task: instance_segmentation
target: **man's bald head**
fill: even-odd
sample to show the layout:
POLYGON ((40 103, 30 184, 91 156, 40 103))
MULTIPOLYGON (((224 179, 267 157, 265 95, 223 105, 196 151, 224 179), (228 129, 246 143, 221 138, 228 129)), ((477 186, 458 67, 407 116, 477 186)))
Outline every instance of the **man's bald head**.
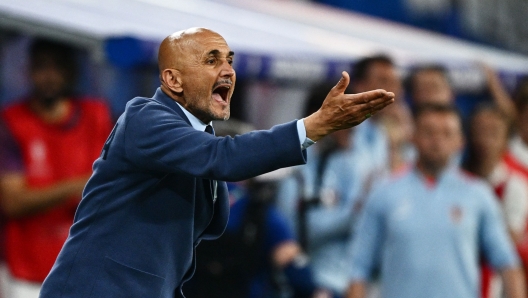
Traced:
POLYGON ((224 120, 229 119, 230 109, 230 99, 235 86, 236 74, 232 66, 234 54, 231 50, 222 36, 211 30, 203 28, 192 28, 174 33, 165 38, 160 45, 158 58, 161 86, 161 90, 187 110, 205 123, 215 119, 224 120))
POLYGON ((197 42, 199 42, 201 38, 215 35, 223 39, 219 34, 207 28, 194 27, 173 33, 165 38, 160 45, 158 55, 158 64, 160 73, 165 69, 171 68, 181 70, 182 64, 189 53, 189 51, 195 48, 197 42))

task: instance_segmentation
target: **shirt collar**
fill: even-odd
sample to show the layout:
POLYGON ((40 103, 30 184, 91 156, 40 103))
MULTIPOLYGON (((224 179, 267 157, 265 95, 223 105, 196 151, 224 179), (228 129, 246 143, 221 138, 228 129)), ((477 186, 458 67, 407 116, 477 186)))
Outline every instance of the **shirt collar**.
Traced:
POLYGON ((519 137, 518 135, 514 137, 510 143, 510 150, 514 157, 524 166, 528 166, 528 148, 527 144, 524 143, 520 136, 519 137))
POLYGON ((205 131, 205 129, 207 125, 211 125, 212 127, 212 122, 211 122, 207 124, 204 123, 188 111, 182 106, 178 103, 179 102, 174 101, 182 110, 188 119, 194 129, 200 131, 205 131))
POLYGON ((437 177, 433 177, 427 176, 421 171, 419 170, 417 165, 415 163, 414 168, 414 172, 417 177, 429 188, 434 188, 439 183, 443 180, 444 180, 446 176, 450 175, 450 173, 457 171, 459 168, 457 164, 451 163, 441 170, 437 177))

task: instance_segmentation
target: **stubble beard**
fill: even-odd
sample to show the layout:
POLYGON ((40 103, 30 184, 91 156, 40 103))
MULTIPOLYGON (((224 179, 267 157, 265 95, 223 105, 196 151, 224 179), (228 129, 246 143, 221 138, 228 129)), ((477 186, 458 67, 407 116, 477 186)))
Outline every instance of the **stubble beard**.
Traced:
POLYGON ((222 110, 221 114, 216 114, 212 105, 212 99, 206 102, 201 101, 197 98, 188 101, 188 110, 199 119, 205 123, 209 123, 210 121, 217 120, 227 121, 230 117, 230 104, 222 110))

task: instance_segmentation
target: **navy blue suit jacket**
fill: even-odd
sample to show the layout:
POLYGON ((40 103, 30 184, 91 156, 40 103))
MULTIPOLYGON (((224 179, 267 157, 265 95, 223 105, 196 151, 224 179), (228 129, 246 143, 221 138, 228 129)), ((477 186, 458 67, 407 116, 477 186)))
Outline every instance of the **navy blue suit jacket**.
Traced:
POLYGON ((227 223, 229 210, 227 187, 224 181, 239 181, 279 168, 305 163, 306 156, 300 145, 295 121, 274 127, 267 131, 258 131, 234 137, 217 137, 195 130, 179 106, 158 88, 153 98, 135 98, 128 102, 125 111, 118 120, 99 157, 94 164, 93 173, 86 187, 67 240, 42 288, 40 297, 113 297, 179 297, 183 281, 191 277, 194 270, 194 249, 201 239, 214 239, 221 235, 227 223), (218 179, 217 199, 214 203, 203 184, 203 179, 218 179))

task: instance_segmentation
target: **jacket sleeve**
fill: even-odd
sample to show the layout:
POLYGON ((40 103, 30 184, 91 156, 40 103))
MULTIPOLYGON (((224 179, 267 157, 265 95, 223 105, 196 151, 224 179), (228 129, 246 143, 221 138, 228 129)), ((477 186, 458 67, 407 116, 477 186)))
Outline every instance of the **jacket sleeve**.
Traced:
POLYGON ((270 130, 252 132, 234 137, 216 137, 204 132, 196 131, 176 113, 167 107, 156 103, 148 103, 129 116, 125 129, 125 148, 127 156, 136 166, 150 170, 171 173, 176 172, 188 174, 192 176, 225 181, 235 181, 247 179, 279 168, 301 164, 306 162, 306 154, 299 143, 296 122, 294 121, 274 127, 270 130))

